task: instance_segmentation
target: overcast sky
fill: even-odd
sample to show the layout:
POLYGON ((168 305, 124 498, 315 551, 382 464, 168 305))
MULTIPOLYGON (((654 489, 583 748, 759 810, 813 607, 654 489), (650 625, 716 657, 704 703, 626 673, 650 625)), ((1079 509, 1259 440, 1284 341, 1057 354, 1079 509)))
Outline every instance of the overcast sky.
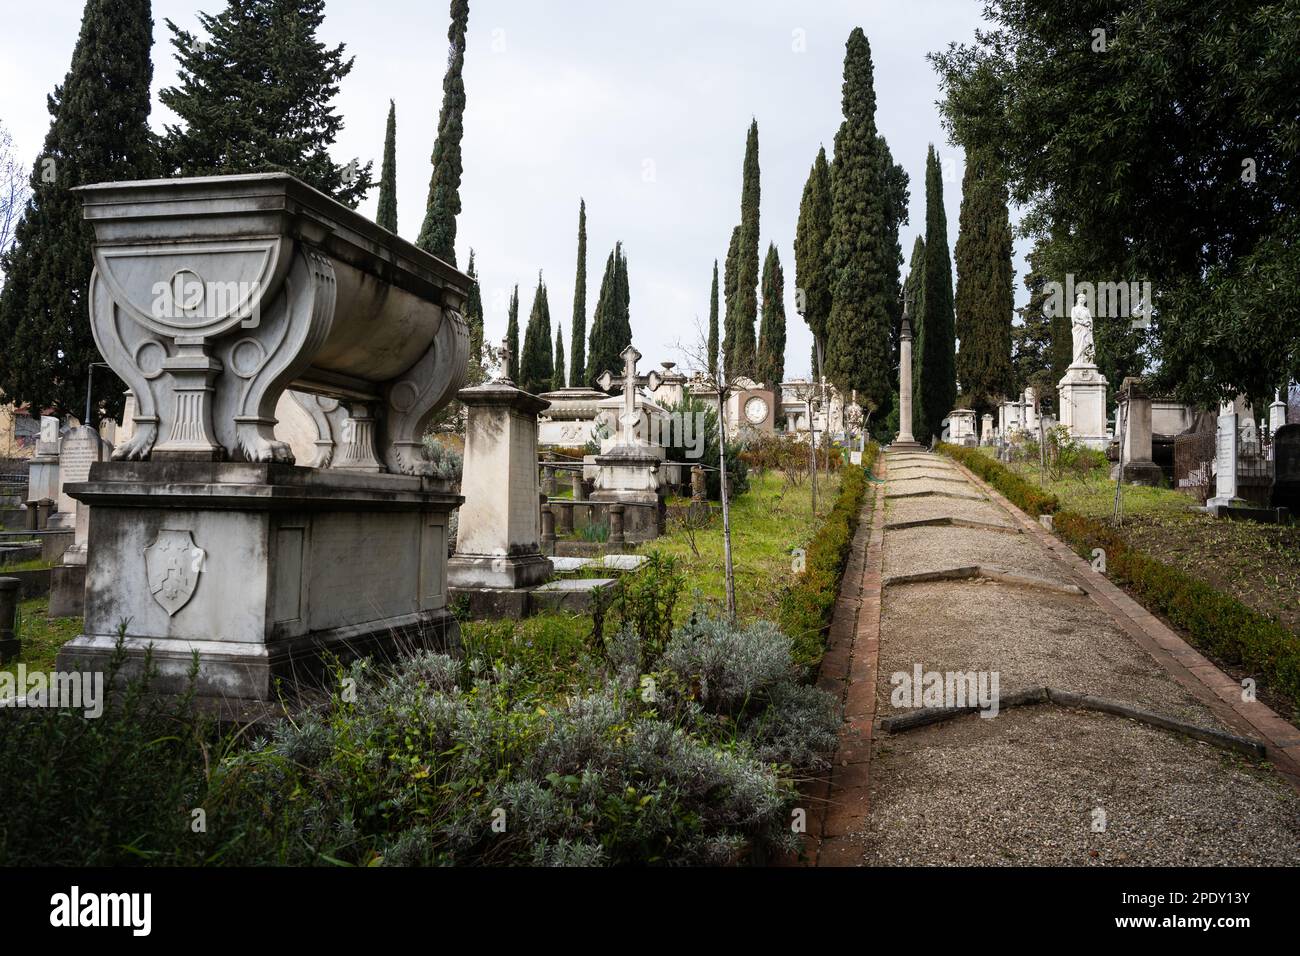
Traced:
MULTIPOLYGON (((488 337, 497 341, 504 332, 509 289, 520 284, 522 322, 527 317, 540 268, 546 281, 553 322, 562 322, 568 353, 579 196, 588 209, 588 324, 609 249, 620 239, 628 253, 634 342, 650 362, 682 359, 673 346, 694 343, 696 323, 707 324, 712 263, 724 259, 732 228, 738 223, 744 139, 751 116, 759 123, 762 250, 775 241, 785 270, 788 325, 787 377, 807 373, 811 336, 795 310, 793 241, 802 189, 820 143, 830 152, 840 119, 844 43, 855 25, 867 32, 874 60, 878 127, 911 177, 910 221, 900 236, 905 260, 924 221, 924 164, 928 142, 948 159, 945 195, 951 249, 956 240, 963 158, 940 128, 935 73, 924 56, 954 41, 970 41, 980 21, 980 0, 817 0, 816 4, 789 0, 472 0, 464 83, 468 89, 457 257, 463 269, 473 245, 482 284, 488 337)), ((356 64, 335 102, 346 124, 333 153, 338 161, 374 159, 377 177, 389 97, 397 101, 399 232, 414 241, 422 221, 445 64, 448 2, 436 0, 328 0, 322 40, 345 43, 356 64)), ((79 0, 48 0, 40 5, 0 0, 0 117, 26 163, 37 155, 48 127, 45 97, 67 72, 83 6, 79 0)), ((157 91, 176 79, 165 18, 197 31, 197 9, 218 13, 225 0, 154 0, 154 127, 175 119, 157 100, 157 91)), ((1016 302, 1022 304, 1025 241, 1016 241, 1016 302)), ((360 209, 373 217, 377 189, 360 209)))

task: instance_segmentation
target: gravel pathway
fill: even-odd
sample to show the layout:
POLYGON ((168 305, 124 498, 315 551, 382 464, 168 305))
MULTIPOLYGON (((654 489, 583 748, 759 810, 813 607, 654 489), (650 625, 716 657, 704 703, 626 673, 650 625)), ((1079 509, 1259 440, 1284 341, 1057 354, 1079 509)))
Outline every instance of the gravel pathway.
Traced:
MULTIPOLYGON (((971 716, 892 735, 876 729, 870 768, 870 816, 859 834, 863 864, 1268 865, 1300 865, 1300 797, 1266 766, 1189 738, 1127 719, 1048 704, 1002 711, 993 720, 971 716)), ((901 713, 890 701, 897 682, 891 676, 922 671, 996 673, 1001 695, 1040 685, 1131 702, 1162 715, 1214 729, 1228 729, 1089 598, 977 579, 893 585, 883 591, 877 694, 878 717, 901 713)), ((1030 535, 951 526, 890 529, 892 523, 948 516, 1015 527, 1010 515, 993 501, 930 496, 886 501, 884 577, 974 565, 1004 569, 1058 583, 1078 583, 1067 567, 1030 535)), ((889 458, 887 494, 935 489, 983 497, 972 484, 933 480, 963 476, 941 457, 911 453, 889 458)))

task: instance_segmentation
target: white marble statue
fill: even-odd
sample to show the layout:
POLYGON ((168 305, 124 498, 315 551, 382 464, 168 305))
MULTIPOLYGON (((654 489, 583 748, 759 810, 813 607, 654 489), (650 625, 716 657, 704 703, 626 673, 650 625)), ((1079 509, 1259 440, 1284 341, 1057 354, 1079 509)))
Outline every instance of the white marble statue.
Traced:
POLYGON ((1086 295, 1080 292, 1076 297, 1076 303, 1071 312, 1073 351, 1072 365, 1094 365, 1094 349, 1092 315, 1086 305, 1086 295))

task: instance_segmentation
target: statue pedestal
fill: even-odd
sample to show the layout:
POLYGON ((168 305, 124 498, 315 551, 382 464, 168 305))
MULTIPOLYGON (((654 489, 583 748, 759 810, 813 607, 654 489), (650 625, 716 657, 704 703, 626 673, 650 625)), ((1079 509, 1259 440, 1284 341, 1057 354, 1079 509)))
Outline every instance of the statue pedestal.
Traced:
POLYGON ((1078 363, 1070 366, 1058 386, 1060 402, 1060 422, 1074 439, 1091 448, 1104 449, 1108 442, 1107 434, 1106 401, 1107 381, 1096 365, 1089 363, 1078 363))
POLYGON ((597 502, 618 503, 630 506, 625 511, 625 535, 628 542, 643 542, 657 538, 659 531, 658 516, 661 467, 660 450, 653 446, 641 444, 615 445, 606 453, 595 457, 599 470, 595 489, 590 500, 597 502))
POLYGON ((421 645, 443 650, 458 643, 458 626, 447 608, 446 541, 448 514, 462 500, 445 481, 411 476, 373 475, 272 464, 158 461, 93 464, 89 481, 68 488, 90 515, 83 633, 59 650, 59 670, 108 671, 123 620, 127 675, 139 672, 149 648, 159 676, 151 689, 159 694, 185 691, 193 653, 198 655, 197 695, 207 698, 275 700, 277 679, 310 678, 321 672, 323 655, 342 657, 421 645))

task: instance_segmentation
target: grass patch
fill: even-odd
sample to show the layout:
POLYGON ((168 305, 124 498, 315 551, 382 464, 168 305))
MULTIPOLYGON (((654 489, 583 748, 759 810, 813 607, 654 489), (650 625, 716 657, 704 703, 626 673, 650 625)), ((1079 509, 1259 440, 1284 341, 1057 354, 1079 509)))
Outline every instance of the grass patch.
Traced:
POLYGON ((23 601, 19 605, 19 620, 18 635, 22 641, 22 651, 18 659, 0 668, 0 672, 14 673, 18 663, 24 663, 28 671, 50 671, 54 669, 57 653, 61 646, 76 637, 81 631, 82 619, 78 617, 52 619, 48 617, 49 599, 47 595, 23 601))

